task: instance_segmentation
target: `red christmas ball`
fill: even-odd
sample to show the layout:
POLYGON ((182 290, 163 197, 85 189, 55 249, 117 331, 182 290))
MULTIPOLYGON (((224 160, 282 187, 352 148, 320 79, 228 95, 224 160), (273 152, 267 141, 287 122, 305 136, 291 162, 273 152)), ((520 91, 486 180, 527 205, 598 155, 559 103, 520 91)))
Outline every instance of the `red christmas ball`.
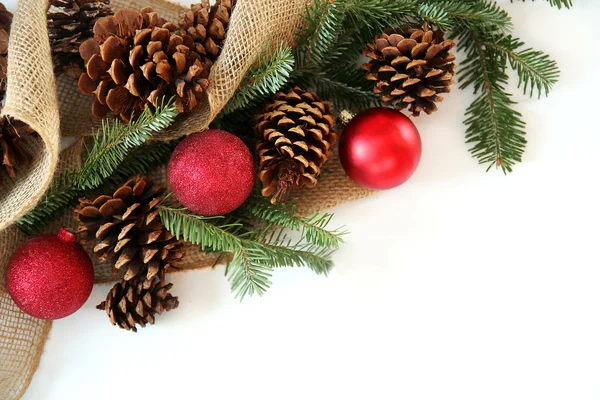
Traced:
POLYGON ((415 171, 419 163, 421 155, 421 140, 418 130, 409 118, 400 112, 387 108, 373 108, 362 112, 352 119, 345 129, 340 139, 339 146, 339 157, 346 174, 356 183, 367 188, 379 190, 394 188, 405 182, 415 171))
POLYGON ((62 227, 57 235, 45 235, 34 238, 21 245, 12 256, 7 267, 6 282, 8 292, 18 307, 24 312, 39 319, 52 320, 63 318, 73 313, 83 306, 91 292, 94 281, 94 271, 92 261, 81 245, 76 242, 76 234, 62 227))
POLYGON ((238 208, 249 196, 254 185, 255 177, 255 170, 253 158, 247 146, 237 137, 230 133, 215 129, 211 129, 206 131, 194 133, 181 142, 176 148, 171 157, 168 168, 168 180, 175 197, 186 207, 194 213, 206 216, 224 215, 238 208))

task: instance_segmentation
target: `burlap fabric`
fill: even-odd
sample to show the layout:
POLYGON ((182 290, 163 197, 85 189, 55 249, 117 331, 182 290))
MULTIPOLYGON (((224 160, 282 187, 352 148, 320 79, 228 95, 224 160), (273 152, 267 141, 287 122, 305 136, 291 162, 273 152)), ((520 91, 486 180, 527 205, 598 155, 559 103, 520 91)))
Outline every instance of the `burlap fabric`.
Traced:
POLYGON ((0 190, 0 230, 4 229, 38 203, 50 183, 58 160, 59 148, 59 126, 58 109, 46 22, 46 3, 41 0, 20 1, 14 16, 9 44, 8 71, 6 102, 1 113, 27 123, 40 134, 28 137, 24 146, 33 157, 31 168, 20 168, 18 179, 14 180, 3 178, 4 184, 0 190))
MULTIPOLYGON (((99 122, 90 115, 92 99, 79 94, 75 81, 60 76, 55 85, 47 36, 45 11, 47 0, 20 0, 11 35, 7 103, 4 112, 25 121, 40 133, 40 137, 31 139, 30 148, 36 155, 34 166, 10 187, 0 193, 0 229, 8 226, 38 202, 52 178, 58 159, 59 120, 62 135, 88 136, 99 122), (61 107, 59 113, 56 96, 61 107)), ((301 15, 308 0, 238 0, 231 19, 228 37, 221 55, 211 72, 207 100, 197 113, 179 122, 158 139, 170 139, 205 129, 232 96, 248 68, 253 65, 270 44, 283 40, 291 43, 304 22, 301 15)), ((18 399, 24 393, 38 365, 51 324, 21 313, 4 291, 4 269, 12 253, 26 238, 13 226, 0 232, 0 399, 18 399)), ((357 187, 346 177, 335 152, 325 166, 318 185, 315 189, 299 191, 293 195, 300 198, 298 205, 301 212, 308 213, 367 196, 372 192, 357 187)), ((150 5, 167 19, 176 20, 184 7, 161 0, 117 0, 112 2, 116 8, 127 7, 139 9, 150 5)), ((199 268, 214 265, 217 255, 203 254, 194 246, 186 246, 186 258, 181 266, 185 269, 199 268)), ((82 145, 78 143, 61 154, 61 169, 74 169, 80 163, 82 145)), ((116 279, 110 265, 96 264, 95 269, 96 282, 109 282, 116 279)), ((60 225, 76 227, 71 213, 46 231, 55 233, 60 225)), ((155 182, 165 184, 166 171, 164 167, 153 175, 155 182)))

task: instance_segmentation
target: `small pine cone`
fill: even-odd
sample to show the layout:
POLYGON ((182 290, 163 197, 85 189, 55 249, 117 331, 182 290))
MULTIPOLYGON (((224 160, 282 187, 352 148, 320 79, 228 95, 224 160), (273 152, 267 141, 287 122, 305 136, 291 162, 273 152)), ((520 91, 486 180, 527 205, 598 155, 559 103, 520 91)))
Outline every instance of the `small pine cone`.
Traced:
POLYGON ((12 22, 13 15, 10 11, 6 10, 5 6, 0 2, 0 110, 4 100, 6 88, 7 70, 7 60, 8 50, 9 34, 12 22))
POLYGON ((267 106, 263 114, 259 116, 254 130, 257 137, 257 153, 259 157, 259 178, 263 184, 262 195, 272 197, 271 202, 275 203, 284 199, 289 190, 306 186, 310 188, 315 186, 323 165, 329 157, 331 147, 335 144, 338 137, 334 127, 335 119, 331 112, 330 102, 323 101, 313 92, 308 92, 296 87, 286 93, 280 92, 275 95, 275 102, 267 106))
POLYGON ((110 17, 101 18, 94 26, 94 38, 86 41, 80 46, 80 52, 86 66, 86 72, 80 76, 78 86, 84 94, 96 96, 96 101, 91 108, 95 117, 102 118, 110 111, 125 121, 129 121, 131 116, 139 113, 149 105, 156 106, 165 97, 176 96, 175 104, 180 112, 190 112, 200 103, 208 86, 208 76, 212 63, 203 60, 201 56, 191 49, 194 45, 191 36, 174 34, 177 27, 161 18, 151 9, 144 9, 139 13, 132 10, 122 9, 110 17))
POLYGON ((366 79, 370 81, 376 82, 374 92, 380 95, 383 102, 400 110, 408 107, 415 117, 423 111, 429 114, 437 110, 436 102, 444 100, 439 94, 450 92, 450 85, 454 84, 455 66, 454 61, 456 57, 450 51, 456 44, 451 40, 444 40, 444 32, 438 29, 430 30, 426 23, 421 27, 414 28, 406 26, 396 30, 392 29, 388 30, 381 36, 377 36, 374 44, 369 44, 362 53, 373 60, 361 66, 367 72, 366 79))
MULTIPOLYGON (((30 166, 32 157, 23 147, 21 141, 25 137, 35 132, 26 124, 8 117, 2 117, 0 120, 0 170, 2 170, 12 179, 16 178, 17 174, 16 168, 21 165, 30 166)), ((2 186, 2 177, 0 174, 0 186, 2 186)))
POLYGON ((66 73, 77 80, 84 69, 84 64, 79 54, 79 48, 82 43, 93 36, 93 26, 98 19, 114 14, 108 0, 50 0, 50 5, 47 12, 48 30, 54 66, 56 74, 66 73))
POLYGON ((13 14, 9 11, 8 11, 4 5, 0 1, 0 29, 3 29, 9 33, 13 18, 13 14))
POLYGON ((173 287, 172 283, 167 284, 164 279, 164 272, 162 272, 150 280, 136 279, 116 283, 108 294, 106 300, 98 305, 97 309, 106 311, 112 324, 129 331, 137 332, 137 325, 144 327, 148 324, 154 324, 156 314, 160 315, 164 311, 170 311, 178 307, 179 303, 178 298, 171 295, 168 291, 173 287))
POLYGON ((180 32, 188 35, 193 38, 195 45, 195 51, 214 62, 219 55, 225 39, 231 13, 235 4, 235 0, 219 0, 211 7, 209 0, 202 0, 202 3, 194 4, 190 5, 190 10, 182 14, 179 24, 180 32))
POLYGON ((93 250, 100 262, 110 261, 114 268, 115 275, 119 270, 126 270, 123 280, 130 280, 139 276, 150 280, 163 270, 173 268, 183 256, 182 245, 165 227, 161 221, 157 205, 163 200, 164 188, 155 185, 144 175, 131 179, 115 191, 113 195, 101 195, 93 200, 81 199, 80 205, 75 212, 80 224, 76 233, 80 234, 83 242, 94 240, 96 244, 93 250))

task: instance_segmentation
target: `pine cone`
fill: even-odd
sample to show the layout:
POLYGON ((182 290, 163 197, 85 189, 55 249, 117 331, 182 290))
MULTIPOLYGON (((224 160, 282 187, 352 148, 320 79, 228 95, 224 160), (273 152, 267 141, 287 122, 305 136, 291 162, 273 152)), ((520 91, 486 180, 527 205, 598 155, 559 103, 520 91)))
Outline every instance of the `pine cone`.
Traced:
MULTIPOLYGON (((22 122, 13 119, 9 117, 2 117, 0 120, 0 169, 4 171, 10 178, 14 179, 17 175, 17 167, 23 165, 29 166, 31 163, 31 157, 21 144, 22 139, 35 132, 29 126, 22 122)), ((7 69, 8 44, 13 15, 0 2, 0 112, 4 102, 6 91, 7 69)), ((2 184, 2 177, 0 174, 0 187, 2 184)))
POLYGON ((259 178, 263 185, 262 196, 272 196, 271 203, 281 201, 290 189, 315 186, 323 165, 328 158, 331 149, 338 137, 334 127, 336 119, 332 116, 330 103, 322 100, 313 92, 308 92, 296 87, 286 93, 280 92, 275 95, 275 102, 267 106, 264 113, 258 117, 255 132, 258 139, 256 148, 259 158, 259 178))
MULTIPOLYGON (((0 165, 6 174, 12 179, 16 178, 17 174, 16 167, 23 165, 30 166, 31 162, 31 157, 21 144, 22 139, 34 132, 29 126, 22 122, 8 117, 2 117, 0 120, 0 165)), ((0 187, 2 183, 2 177, 0 174, 0 187)))
POLYGON ((80 199, 80 205, 76 210, 76 215, 80 223, 77 233, 81 235, 82 241, 95 240, 97 244, 93 249, 99 261, 110 261, 116 274, 119 270, 126 269, 124 280, 130 280, 141 275, 149 280, 165 269, 173 268, 183 256, 182 245, 165 227, 161 221, 157 206, 162 200, 165 189, 154 185, 146 176, 141 176, 131 179, 115 191, 113 195, 100 195, 95 200, 80 199))
POLYGON ((144 9, 139 13, 132 10, 122 9, 110 17, 101 18, 94 26, 94 38, 86 41, 80 46, 80 52, 86 66, 86 72, 80 76, 78 86, 84 94, 97 96, 92 111, 95 116, 101 118, 111 111, 125 121, 129 121, 130 117, 140 112, 149 105, 156 106, 165 97, 176 96, 175 104, 180 112, 190 112, 199 104, 208 86, 208 76, 212 63, 193 51, 194 44, 191 36, 174 34, 177 27, 161 18, 151 9, 144 9))
POLYGON ((0 1, 0 29, 3 29, 8 32, 10 29, 12 22, 13 18, 13 14, 9 11, 8 11, 4 5, 0 1))
POLYGON ((376 82, 374 92, 380 95, 383 102, 400 110, 408 107, 415 117, 423 111, 430 114, 438 109, 435 103, 444 99, 437 94, 450 92, 450 87, 454 82, 455 56, 449 51, 456 45, 452 40, 444 40, 444 32, 438 29, 430 30, 427 24, 419 28, 403 27, 396 30, 392 29, 388 30, 381 36, 377 36, 374 44, 368 44, 363 54, 373 60, 361 67, 368 72, 365 79, 376 82))
POLYGON ((202 3, 191 5, 190 10, 182 14, 179 25, 180 33, 189 35, 193 38, 195 45, 195 51, 214 62, 219 55, 222 48, 228 27, 230 15, 235 4, 235 0, 219 0, 211 7, 209 0, 202 0, 202 3))
POLYGON ((48 26, 48 31, 56 74, 66 73, 77 80, 84 69, 84 64, 79 54, 79 48, 82 43, 93 36, 93 26, 98 19, 113 14, 109 0, 50 0, 50 5, 47 12, 48 26))
POLYGON ((0 111, 5 96, 7 72, 7 60, 8 50, 9 34, 12 22, 13 15, 10 11, 6 10, 5 6, 0 2, 0 111))
POLYGON ((127 281, 124 280, 115 284, 107 296, 106 300, 95 307, 100 310, 105 310, 112 324, 129 331, 137 332, 136 324, 144 327, 148 324, 154 324, 156 314, 162 314, 163 311, 170 311, 178 307, 179 303, 178 298, 168 293, 172 286, 172 283, 166 284, 164 277, 164 271, 150 280, 138 279, 127 281))

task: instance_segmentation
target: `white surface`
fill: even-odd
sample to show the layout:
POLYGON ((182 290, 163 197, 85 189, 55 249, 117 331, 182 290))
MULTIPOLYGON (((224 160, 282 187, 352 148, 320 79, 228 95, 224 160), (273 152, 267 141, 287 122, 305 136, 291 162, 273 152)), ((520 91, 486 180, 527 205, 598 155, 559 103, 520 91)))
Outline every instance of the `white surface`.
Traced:
POLYGON ((455 88, 434 116, 417 119, 425 147, 421 165, 415 176, 401 188, 335 209, 335 224, 347 225, 352 233, 335 257, 337 267, 327 280, 302 269, 277 270, 272 289, 264 296, 239 303, 230 295, 222 268, 178 274, 170 277, 181 302, 179 309, 161 316, 157 324, 134 335, 111 326, 104 314, 93 309, 110 287, 98 285, 82 310, 69 318, 55 322, 38 370, 24 399, 70 400, 127 398, 144 399, 456 399, 467 400, 600 399, 600 264, 598 257, 599 196, 598 191, 598 153, 600 146, 597 97, 600 59, 596 29, 600 8, 598 1, 577 0, 573 11, 557 11, 543 2, 511 4, 501 1, 513 17, 517 34, 530 45, 548 51, 562 67, 561 81, 549 98, 536 101, 520 97, 519 109, 526 115, 529 145, 523 163, 507 178, 499 172, 486 173, 467 153, 461 120, 472 96, 455 88))

